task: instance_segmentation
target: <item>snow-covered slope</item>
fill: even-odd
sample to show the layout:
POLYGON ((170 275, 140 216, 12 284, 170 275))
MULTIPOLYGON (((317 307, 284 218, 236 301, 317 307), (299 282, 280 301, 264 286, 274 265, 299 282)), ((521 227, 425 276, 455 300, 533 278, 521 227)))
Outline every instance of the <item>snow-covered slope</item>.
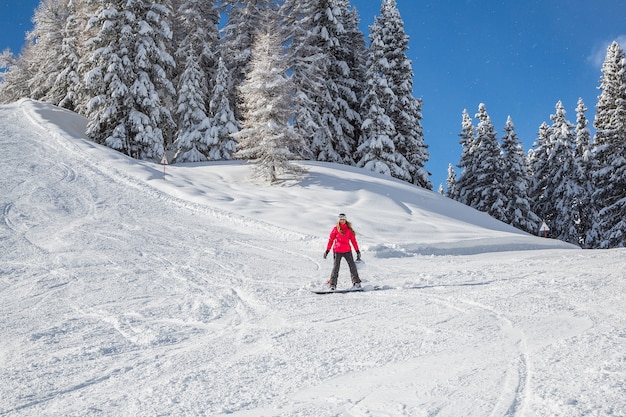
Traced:
MULTIPOLYGON (((247 416, 543 416, 626 415, 625 378, 624 250, 584 251, 558 241, 531 236, 445 198, 392 179, 345 166, 306 162, 307 176, 275 186, 254 182, 245 163, 229 162, 165 166, 134 160, 83 139, 85 120, 72 113, 30 100, 0 107, 0 171, 2 222, 0 226, 0 329, 0 415, 247 416), (317 296, 308 291, 327 280, 331 261, 321 259, 328 235, 338 213, 344 211, 355 225, 364 260, 359 273, 366 284, 383 285, 386 290, 345 295, 317 296)), ((348 286, 349 278, 344 264, 338 284, 348 286)))

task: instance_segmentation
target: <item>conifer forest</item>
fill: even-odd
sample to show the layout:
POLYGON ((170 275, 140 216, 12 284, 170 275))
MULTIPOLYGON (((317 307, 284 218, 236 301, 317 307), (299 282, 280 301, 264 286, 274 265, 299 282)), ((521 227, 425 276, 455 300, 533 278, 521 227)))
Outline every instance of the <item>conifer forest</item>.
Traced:
MULTIPOLYGON (((399 179, 429 190, 434 189, 425 166, 430 157, 422 126, 422 101, 414 93, 412 61, 406 55, 410 43, 395 0, 381 0, 380 12, 365 35, 361 30, 359 12, 346 0, 101 0, 42 0, 33 17, 34 27, 20 53, 8 50, 0 54, 0 103, 10 103, 25 97, 53 104, 83 115, 88 121, 86 135, 93 141, 138 159, 181 163, 239 159, 251 161, 256 176, 275 183, 284 175, 297 176, 303 172, 295 160, 311 160, 351 165, 399 179)), ((581 98, 571 117, 558 100, 548 122, 539 126, 532 149, 524 151, 510 116, 502 130, 492 124, 485 104, 477 103, 476 111, 463 110, 458 140, 462 154, 457 164, 449 164, 447 182, 438 192, 534 235, 543 221, 550 228, 550 237, 589 248, 626 247, 626 56, 621 46, 615 41, 608 48, 599 78, 598 99, 593 117, 581 98)))

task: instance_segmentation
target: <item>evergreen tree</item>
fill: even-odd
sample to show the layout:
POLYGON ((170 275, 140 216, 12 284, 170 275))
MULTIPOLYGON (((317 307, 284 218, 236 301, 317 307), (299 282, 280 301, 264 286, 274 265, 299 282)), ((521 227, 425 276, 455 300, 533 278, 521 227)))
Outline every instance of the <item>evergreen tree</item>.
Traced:
MULTIPOLYGON (((99 28, 88 25, 91 18, 96 15, 98 4, 91 0, 70 0, 72 14, 71 21, 68 21, 68 36, 67 51, 71 53, 74 46, 78 60, 76 74, 79 80, 76 84, 70 86, 71 80, 73 80, 74 74, 73 68, 66 73, 61 73, 64 75, 68 89, 66 93, 67 100, 73 104, 73 110, 82 115, 89 116, 88 108, 90 100, 93 98, 93 92, 86 84, 87 73, 92 69, 92 56, 90 40, 97 35, 99 28)), ((63 87, 63 82, 59 84, 63 87)))
POLYGON ((446 192, 441 194, 455 200, 457 195, 456 186, 456 181, 457 183, 456 174, 453 164, 449 164, 448 169, 448 174, 446 182, 446 188, 447 186, 446 192))
POLYGON ((549 164, 549 158, 552 153, 552 143, 550 142, 551 128, 547 123, 543 122, 539 128, 537 139, 528 155, 528 162, 530 180, 529 195, 532 211, 538 215, 540 219, 550 226, 554 215, 554 210, 551 204, 550 194, 551 190, 549 186, 551 179, 551 168, 549 164))
POLYGON ((350 9, 349 0, 337 0, 336 6, 339 8, 338 19, 336 28, 337 32, 338 46, 332 50, 331 64, 333 69, 336 101, 332 103, 331 112, 335 117, 337 124, 335 130, 341 139, 340 150, 345 153, 344 160, 351 164, 355 163, 354 155, 358 145, 362 120, 360 112, 365 80, 366 51, 364 37, 358 26, 359 20, 356 10, 350 9))
POLYGON ((550 117, 553 122, 550 132, 549 142, 551 143, 551 151, 548 157, 549 170, 547 196, 550 201, 549 205, 553 209, 552 221, 549 225, 555 238, 574 244, 579 244, 579 237, 577 229, 580 220, 577 209, 581 194, 576 180, 579 174, 574 157, 574 127, 566 118, 566 112, 560 100, 556 105, 556 113, 550 117))
POLYGON ((199 0, 184 0, 177 11, 180 44, 176 54, 178 61, 178 67, 182 69, 178 79, 177 122, 177 130, 175 142, 176 154, 175 161, 180 162, 197 162, 207 160, 209 153, 209 147, 216 144, 212 135, 213 127, 207 113, 207 105, 217 69, 217 59, 215 55, 219 38, 217 26, 218 22, 218 13, 216 7, 211 3, 199 0))
POLYGON ((577 227, 579 238, 579 244, 585 248, 589 247, 588 236, 593 224, 593 205, 591 200, 591 196, 593 192, 591 156, 591 134, 588 125, 588 121, 585 114, 587 109, 581 97, 579 98, 576 110, 577 114, 577 121, 575 129, 575 159, 578 170, 575 180, 581 191, 580 199, 577 205, 577 210, 579 214, 579 221, 577 227))
POLYGON ((293 81, 296 88, 294 104, 294 125, 299 134, 308 140, 307 151, 311 151, 311 157, 316 160, 349 164, 354 164, 353 152, 357 143, 355 126, 360 125, 360 114, 358 110, 356 89, 358 85, 351 71, 351 62, 354 58, 351 49, 352 43, 348 38, 346 26, 351 23, 348 2, 344 0, 306 0, 297 2, 287 1, 282 13, 291 13, 284 17, 289 24, 286 35, 290 37, 290 65, 293 70, 293 81))
POLYGON ((351 155, 356 156, 360 138, 362 137, 361 130, 361 126, 363 120, 361 102, 362 104, 366 93, 366 85, 367 59, 368 53, 363 32, 359 28, 360 19, 357 10, 353 8, 348 12, 344 26, 345 28, 344 41, 347 46, 348 56, 346 59, 355 96, 355 102, 350 104, 351 108, 355 113, 355 117, 351 119, 353 125, 352 129, 355 140, 351 155))
POLYGON ((456 182, 455 191, 452 198, 466 205, 475 200, 475 191, 473 185, 476 180, 477 166, 478 160, 474 158, 475 145, 476 141, 475 134, 475 129, 471 118, 465 108, 462 114, 462 130, 459 135, 462 148, 462 152, 459 164, 456 166, 462 170, 460 176, 456 182))
POLYGON ((65 8, 61 10, 59 17, 62 25, 59 36, 61 37, 60 47, 56 56, 50 58, 56 62, 56 69, 51 72, 50 76, 51 80, 51 84, 43 96, 42 100, 74 111, 78 110, 83 83, 79 73, 80 53, 80 34, 85 22, 81 20, 78 10, 80 1, 75 0, 63 1, 66 3, 65 8))
POLYGON ((0 84, 0 103, 10 103, 18 100, 21 98, 30 96, 31 89, 30 84, 31 75, 30 71, 31 69, 28 64, 29 56, 33 55, 34 43, 28 40, 19 56, 15 56, 11 50, 5 50, 0 56, 0 68, 5 70, 0 72, 0 78, 2 81, 0 84))
POLYGON ((507 202, 505 209, 505 222, 513 226, 530 233, 535 233, 539 228, 541 221, 536 214, 532 212, 528 195, 528 175, 526 161, 522 146, 515 131, 515 127, 511 118, 509 115, 504 130, 504 136, 502 140, 503 162, 503 172, 504 176, 502 181, 503 189, 507 202))
POLYGON ((626 246, 626 104, 626 58, 623 50, 617 42, 613 42, 608 48, 602 68, 602 75, 599 87, 601 91, 596 108, 596 115, 594 123, 596 130, 593 147, 594 163, 593 180, 595 184, 595 189, 592 199, 596 207, 594 226, 588 237, 594 246, 604 248, 622 247, 626 246))
POLYGON ((164 153, 165 138, 163 132, 174 125, 169 110, 165 104, 164 96, 176 94, 170 79, 170 72, 175 64, 167 46, 172 34, 167 21, 170 10, 168 0, 117 0, 99 4, 96 14, 90 19, 89 28, 99 28, 96 36, 89 41, 91 52, 90 68, 86 77, 86 84, 93 94, 88 106, 89 120, 87 133, 93 140, 139 159, 160 159, 164 153))
POLYGON ((260 17, 265 15, 266 10, 270 8, 270 0, 223 0, 221 4, 222 9, 227 11, 227 21, 222 29, 221 50, 221 55, 230 74, 233 82, 232 95, 229 100, 234 109, 237 120, 241 120, 239 96, 237 92, 239 87, 245 80, 250 70, 249 62, 251 58, 252 45, 258 28, 263 26, 259 21, 260 17))
POLYGON ((379 74, 391 91, 380 98, 382 105, 395 127, 396 135, 392 138, 398 154, 396 164, 404 171, 398 178, 408 177, 409 181, 423 188, 432 189, 432 185, 429 179, 429 174, 424 167, 429 157, 423 136, 423 130, 421 125, 422 113, 422 102, 412 96, 414 74, 412 68, 412 62, 407 58, 408 43, 409 39, 404 30, 404 23, 401 19, 396 0, 382 0, 381 13, 370 29, 370 52, 373 59, 378 60, 379 74))
POLYGON ((317 44, 317 37, 312 34, 314 12, 317 0, 286 0, 280 10, 283 26, 283 36, 288 47, 286 52, 294 87, 293 102, 294 107, 293 118, 293 123, 296 133, 304 139, 304 146, 300 153, 306 159, 317 159, 317 155, 313 151, 313 135, 320 127, 318 108, 315 98, 325 82, 325 75, 328 65, 326 56, 320 45, 317 44))
POLYGON ((206 113, 207 86, 208 82, 205 72, 201 68, 194 45, 190 43, 178 50, 180 54, 186 54, 183 71, 179 78, 178 93, 178 105, 176 113, 178 122, 178 127, 174 144, 176 152, 174 162, 197 162, 206 161, 211 137, 211 128, 210 121, 206 113))
POLYGON ((239 142, 236 157, 252 160, 257 163, 254 170, 255 174, 275 183, 281 173, 300 174, 303 170, 289 160, 297 156, 291 150, 301 148, 302 139, 295 132, 290 122, 292 108, 290 99, 293 89, 290 79, 286 76, 287 66, 282 41, 277 29, 275 20, 269 20, 265 32, 259 33, 253 46, 250 64, 251 70, 243 84, 239 88, 242 99, 243 121, 241 130, 233 135, 239 142))
POLYGON ((379 173, 409 181, 410 177, 406 165, 406 160, 400 155, 401 160, 405 163, 398 164, 398 155, 393 139, 396 135, 395 126, 383 107, 381 97, 391 92, 386 85, 385 79, 380 76, 380 60, 374 59, 370 55, 366 76, 367 83, 366 94, 363 104, 363 123, 361 127, 362 135, 357 152, 359 159, 357 166, 379 173))
MULTIPOLYGON (((30 98, 45 101, 57 78, 63 69, 61 65, 65 63, 62 57, 62 47, 65 36, 64 29, 67 21, 70 16, 67 0, 42 0, 35 12, 33 20, 34 24, 34 29, 29 35, 33 41, 33 49, 37 52, 31 55, 33 59, 28 63, 32 67, 30 85, 30 98)), ((55 105, 59 102, 50 101, 55 105)))
POLYGON ((470 202, 470 206, 487 213, 499 220, 506 221, 506 216, 505 209, 508 203, 500 180, 504 177, 502 156, 500 147, 495 130, 486 110, 486 106, 482 102, 479 106, 478 113, 474 116, 479 120, 476 129, 476 139, 473 156, 477 161, 475 176, 476 180, 473 185, 475 198, 470 202))
POLYGON ((211 131, 211 140, 208 153, 209 159, 216 160, 231 160, 236 150, 236 142, 232 137, 239 129, 239 125, 235 117, 234 112, 229 99, 232 86, 232 82, 229 72, 221 58, 218 62, 218 66, 215 86, 209 103, 209 107, 211 131))
POLYGON ((34 27, 32 31, 27 34, 27 42, 18 58, 14 57, 10 52, 4 52, 1 65, 8 70, 2 75, 3 83, 1 94, 6 102, 14 101, 24 97, 28 97, 39 100, 45 100, 48 92, 52 89, 58 74, 62 71, 61 62, 61 57, 65 23, 69 16, 68 9, 68 0, 42 0, 36 10, 33 19, 34 27))

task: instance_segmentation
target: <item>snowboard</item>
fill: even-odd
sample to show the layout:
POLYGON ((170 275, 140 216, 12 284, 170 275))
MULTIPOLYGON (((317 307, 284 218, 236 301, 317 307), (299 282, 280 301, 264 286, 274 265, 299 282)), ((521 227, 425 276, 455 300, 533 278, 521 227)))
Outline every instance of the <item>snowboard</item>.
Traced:
POLYGON ((344 294, 354 292, 364 292, 369 291, 380 290, 385 287, 367 285, 360 288, 355 288, 353 287, 345 289, 341 289, 331 290, 327 288, 319 290, 310 290, 316 294, 333 294, 335 293, 340 294, 344 294))

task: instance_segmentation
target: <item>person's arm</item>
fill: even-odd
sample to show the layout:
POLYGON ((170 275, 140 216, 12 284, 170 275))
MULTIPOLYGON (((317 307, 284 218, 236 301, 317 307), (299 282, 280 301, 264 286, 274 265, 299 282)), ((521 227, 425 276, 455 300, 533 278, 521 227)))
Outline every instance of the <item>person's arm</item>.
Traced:
POLYGON ((336 226, 331 232, 328 241, 326 250, 324 254, 324 258, 326 258, 331 249, 334 242, 336 238, 337 232, 336 226))
POLYGON ((350 237, 351 242, 353 246, 353 247, 358 254, 360 252, 359 249, 355 234, 353 232, 350 237))

